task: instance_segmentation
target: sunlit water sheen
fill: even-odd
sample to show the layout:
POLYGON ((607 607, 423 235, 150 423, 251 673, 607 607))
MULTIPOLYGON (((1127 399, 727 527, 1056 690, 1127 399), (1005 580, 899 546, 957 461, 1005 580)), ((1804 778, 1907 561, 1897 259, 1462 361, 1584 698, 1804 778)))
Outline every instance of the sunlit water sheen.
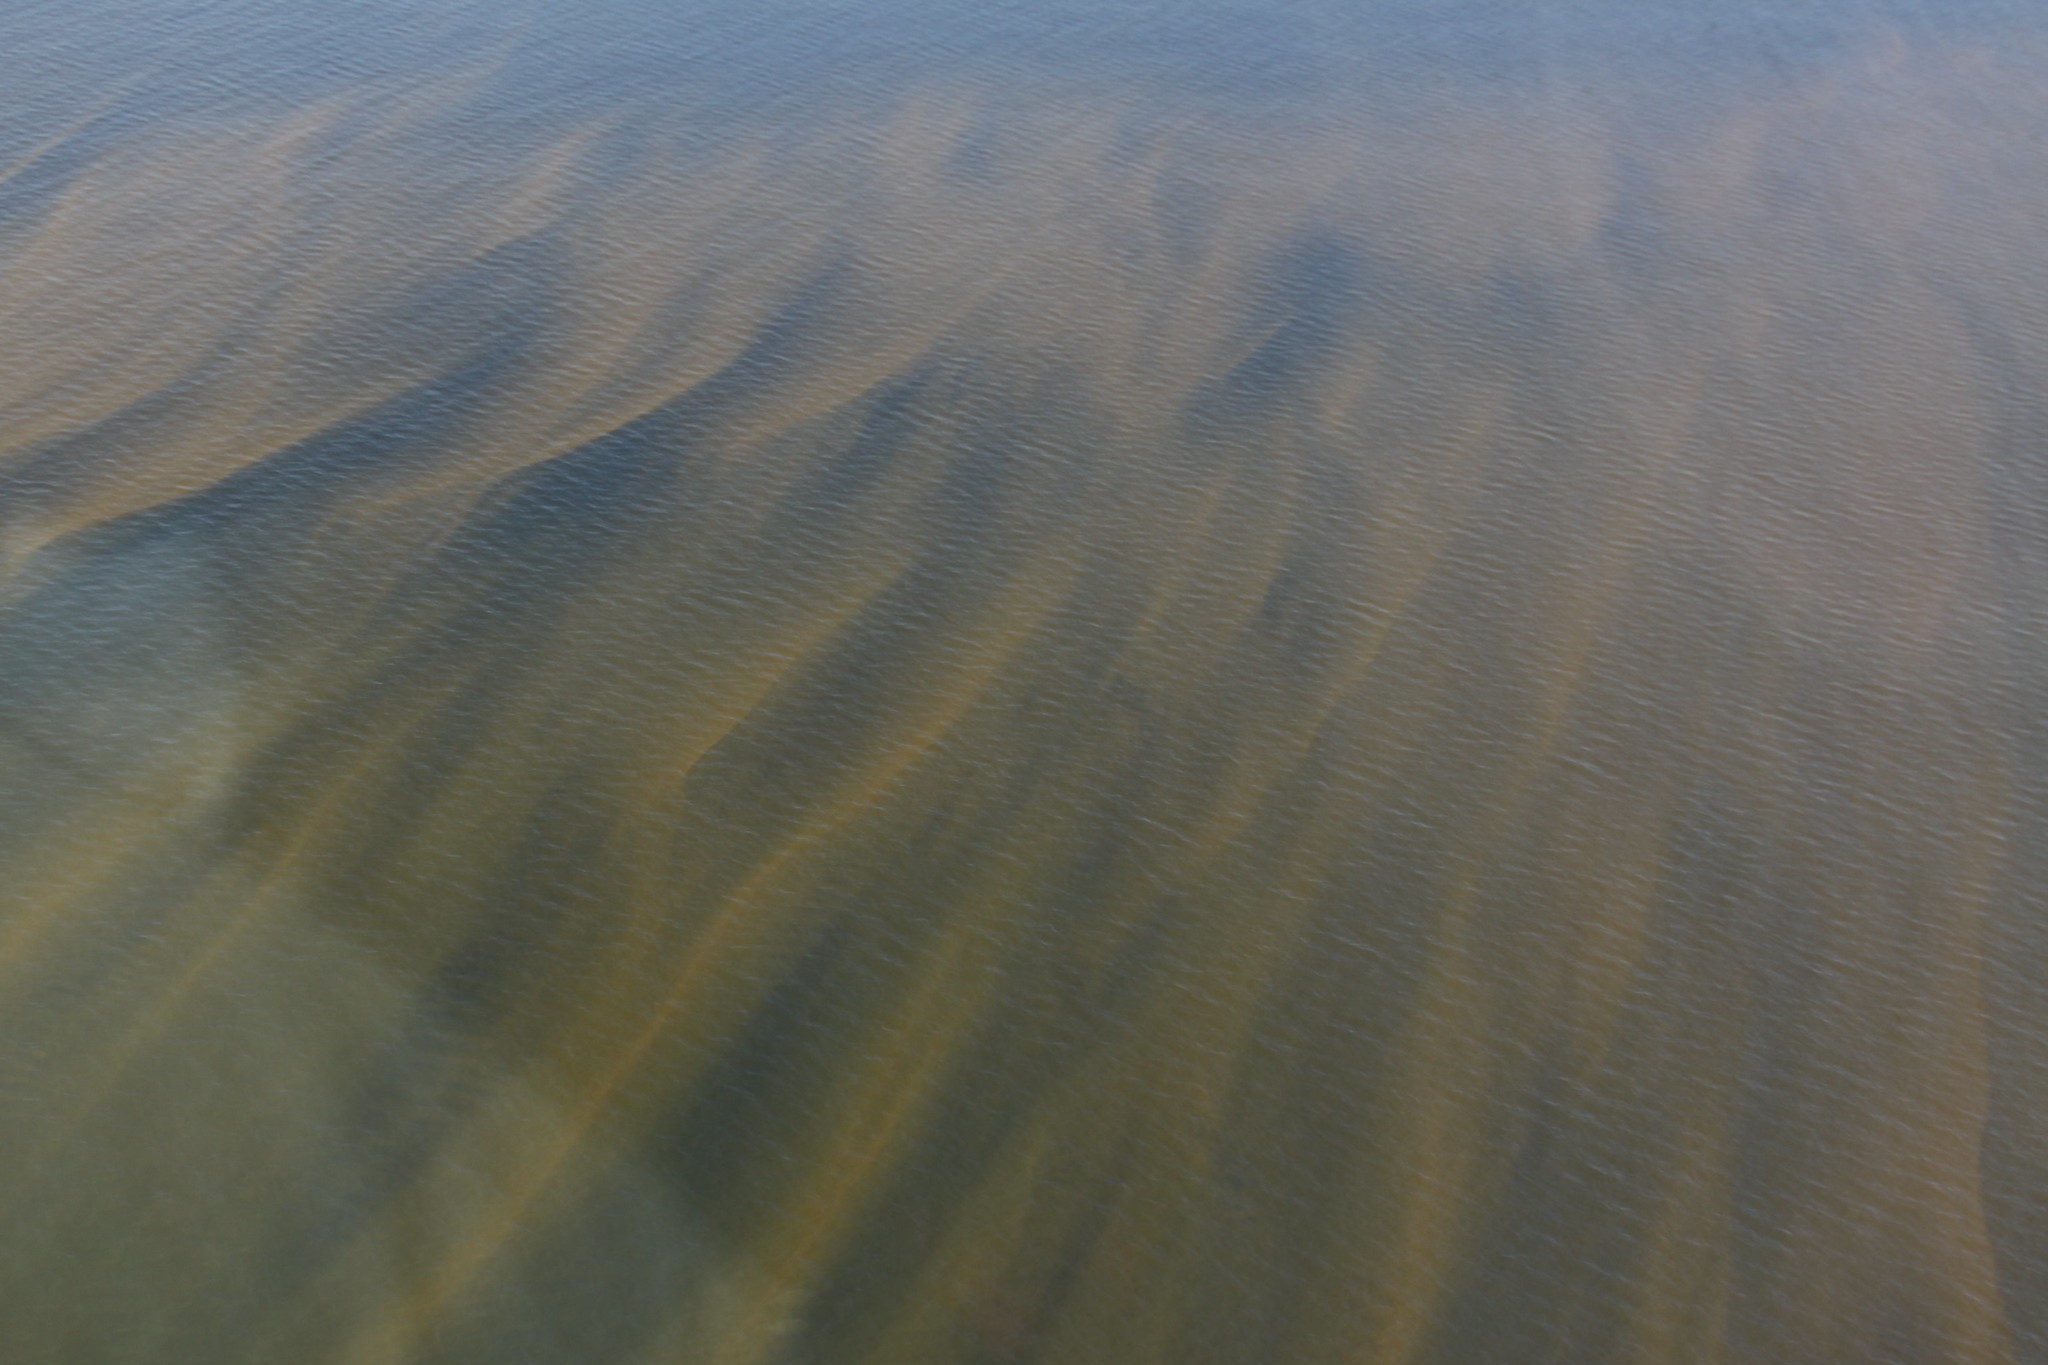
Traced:
POLYGON ((2048 1362, 2048 33, 2027 7, 1273 4, 528 5, 94 0, 0 19, 0 1359, 25 1365, 1525 1365, 1911 1365, 2048 1362))

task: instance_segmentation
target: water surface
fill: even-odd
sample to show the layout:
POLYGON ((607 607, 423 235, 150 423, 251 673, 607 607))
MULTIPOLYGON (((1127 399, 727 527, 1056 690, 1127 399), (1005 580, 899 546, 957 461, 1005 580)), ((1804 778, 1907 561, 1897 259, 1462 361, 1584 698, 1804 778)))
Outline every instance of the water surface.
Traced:
POLYGON ((0 19, 0 866, 0 1357, 52 1362, 1442 1364, 2048 1362, 2048 725, 2048 34, 2027 5, 1209 4, 360 4, 94 0, 0 19))

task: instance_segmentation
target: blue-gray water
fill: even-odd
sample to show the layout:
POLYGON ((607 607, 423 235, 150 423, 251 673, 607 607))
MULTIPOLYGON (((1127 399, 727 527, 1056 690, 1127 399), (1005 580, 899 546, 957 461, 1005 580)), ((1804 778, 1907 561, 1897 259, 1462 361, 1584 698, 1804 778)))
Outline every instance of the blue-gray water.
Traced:
POLYGON ((91 0, 0 14, 0 1362, 28 1365, 1603 1365, 2048 1363, 2048 17, 2031 4, 1739 3, 726 3, 91 0))

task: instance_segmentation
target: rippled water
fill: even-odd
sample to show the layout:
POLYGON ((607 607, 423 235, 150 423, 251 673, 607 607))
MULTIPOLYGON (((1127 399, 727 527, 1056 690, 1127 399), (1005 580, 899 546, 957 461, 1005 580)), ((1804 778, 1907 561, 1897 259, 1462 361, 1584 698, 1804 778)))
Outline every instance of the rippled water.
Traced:
POLYGON ((1451 1365, 2048 1362, 2048 26, 2027 6, 1201 3, 435 4, 92 0, 15 6, 0 31, 0 1359, 12 1362, 1451 1365))

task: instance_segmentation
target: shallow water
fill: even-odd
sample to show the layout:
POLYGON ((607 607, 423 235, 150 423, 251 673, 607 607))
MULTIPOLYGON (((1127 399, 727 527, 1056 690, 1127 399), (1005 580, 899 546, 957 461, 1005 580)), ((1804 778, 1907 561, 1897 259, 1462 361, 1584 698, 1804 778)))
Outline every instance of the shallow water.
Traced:
POLYGON ((659 1362, 1466 1363, 2048 1362, 2048 444, 2048 30, 2026 7, 1337 4, 580 4, 299 7, 272 0, 95 1, 0 18, 0 1076, 0 1360, 83 1362, 659 1362))

